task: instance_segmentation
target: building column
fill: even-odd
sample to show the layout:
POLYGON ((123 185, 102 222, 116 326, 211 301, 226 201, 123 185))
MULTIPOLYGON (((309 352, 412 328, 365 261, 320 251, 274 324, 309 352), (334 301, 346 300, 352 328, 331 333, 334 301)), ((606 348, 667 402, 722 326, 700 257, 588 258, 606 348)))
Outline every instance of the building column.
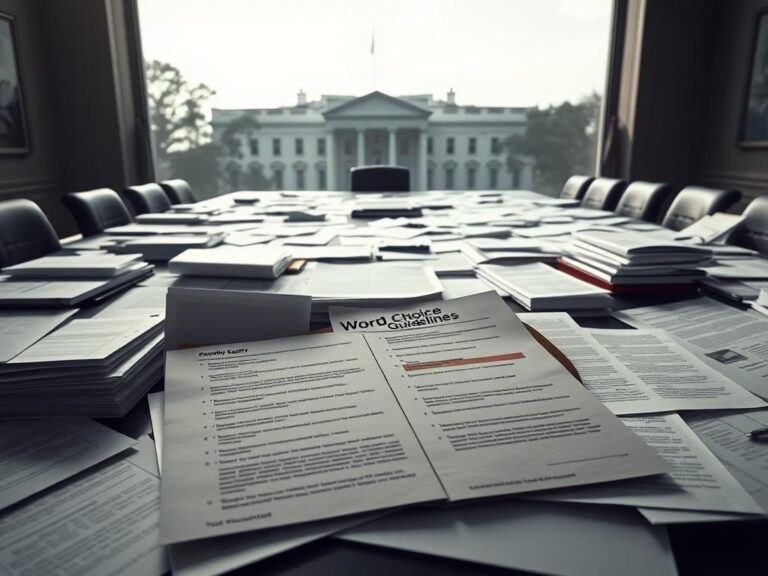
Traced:
POLYGON ((397 163, 396 152, 396 134, 397 130, 394 128, 388 128, 388 147, 389 153, 388 164, 394 167, 397 163))
POLYGON ((357 166, 365 166, 365 133, 364 129, 359 128, 357 131, 357 166))
POLYGON ((426 129, 420 129, 419 132, 417 164, 418 173, 417 182, 418 190, 426 191, 428 182, 428 154, 427 139, 428 137, 426 129))
POLYGON ((336 168, 335 150, 334 131, 330 130, 325 134, 326 146, 326 186, 327 190, 335 190, 336 188, 335 168, 336 168))

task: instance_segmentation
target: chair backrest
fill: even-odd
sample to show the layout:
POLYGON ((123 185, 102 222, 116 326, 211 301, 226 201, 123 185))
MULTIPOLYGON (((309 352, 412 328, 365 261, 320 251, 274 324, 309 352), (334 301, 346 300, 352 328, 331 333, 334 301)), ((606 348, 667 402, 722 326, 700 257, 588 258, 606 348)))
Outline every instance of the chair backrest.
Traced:
POLYGON ((581 200, 585 194, 589 186, 593 181, 595 177, 582 175, 573 175, 564 184, 560 194, 560 198, 568 199, 581 200))
POLYGON ((56 233, 49 221, 38 205, 28 199, 19 199, 0 202, 0 267, 8 266, 37 258, 61 249, 61 246, 56 233))
POLYGON ((742 214, 746 219, 731 232, 728 237, 727 242, 747 248, 757 250, 763 254, 768 255, 768 196, 760 196, 752 200, 742 214))
POLYGON ((130 223, 132 219, 131 215, 120 196, 113 190, 106 188, 67 194, 62 201, 69 210, 77 223, 81 233, 85 237, 102 233, 105 229, 130 223))
POLYGON ((131 186, 124 190, 125 195, 130 202, 136 214, 153 213, 159 213, 167 211, 171 208, 171 203, 167 196, 159 184, 153 183, 131 186))
POLYGON ((662 226, 677 231, 682 229, 697 221, 704 216, 727 210, 741 198, 741 192, 734 190, 728 190, 714 189, 695 186, 689 186, 680 191, 671 204, 662 221, 662 226))
POLYGON ((409 169, 401 166, 360 166, 351 168, 351 192, 410 192, 410 176, 409 169))
POLYGON ((189 204, 197 202, 197 200, 188 182, 182 179, 174 179, 165 181, 159 183, 172 205, 179 204, 189 204))
POLYGON ((629 184, 622 195, 615 209, 616 214, 650 222, 656 222, 663 205, 672 193, 672 187, 668 184, 637 181, 629 184))
POLYGON ((600 178, 596 178, 589 186, 582 199, 581 206, 589 208, 607 210, 612 210, 614 209, 627 186, 626 181, 618 179, 600 178))

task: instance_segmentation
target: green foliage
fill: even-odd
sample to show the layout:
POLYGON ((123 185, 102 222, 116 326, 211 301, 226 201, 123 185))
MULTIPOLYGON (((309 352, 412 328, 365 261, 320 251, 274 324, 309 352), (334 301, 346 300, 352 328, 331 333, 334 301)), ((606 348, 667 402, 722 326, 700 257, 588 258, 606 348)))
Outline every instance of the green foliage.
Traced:
POLYGON ((542 109, 537 107, 529 109, 527 116, 527 125, 525 134, 511 136, 505 143, 508 154, 508 166, 511 171, 520 164, 520 157, 532 157, 535 162, 533 178, 534 191, 556 195, 567 178, 574 174, 593 174, 595 169, 595 156, 597 144, 597 128, 601 102, 601 96, 594 93, 575 104, 568 102, 542 109))

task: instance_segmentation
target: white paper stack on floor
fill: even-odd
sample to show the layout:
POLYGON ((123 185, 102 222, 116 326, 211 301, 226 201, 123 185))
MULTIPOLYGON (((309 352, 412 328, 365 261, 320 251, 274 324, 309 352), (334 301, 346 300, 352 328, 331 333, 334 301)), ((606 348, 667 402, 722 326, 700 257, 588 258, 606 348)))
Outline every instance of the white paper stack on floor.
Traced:
POLYGON ((706 274, 697 268, 712 258, 712 250, 679 242, 658 240, 646 234, 616 229, 591 229, 573 233, 573 242, 565 248, 568 255, 561 259, 561 268, 578 277, 616 292, 627 291, 626 287, 645 287, 657 291, 660 285, 669 286, 691 287, 706 274))
POLYGON ((607 290, 599 288, 570 276, 545 264, 537 263, 513 266, 486 264, 478 266, 477 271, 478 276, 495 286, 510 294, 513 299, 526 308, 533 311, 542 311, 559 310, 603 312, 610 308, 613 301, 607 290))
POLYGON ((150 316, 128 316, 74 320, 45 336, 7 362, 0 364, 0 417, 26 418, 58 416, 120 417, 133 407, 162 376, 163 363, 162 352, 162 315, 150 316))
POLYGON ((193 249, 187 250, 169 261, 169 271, 181 275, 227 277, 260 278, 274 279, 280 276, 293 259, 292 253, 289 249, 277 246, 256 245, 246 247, 224 246, 205 250, 193 249))

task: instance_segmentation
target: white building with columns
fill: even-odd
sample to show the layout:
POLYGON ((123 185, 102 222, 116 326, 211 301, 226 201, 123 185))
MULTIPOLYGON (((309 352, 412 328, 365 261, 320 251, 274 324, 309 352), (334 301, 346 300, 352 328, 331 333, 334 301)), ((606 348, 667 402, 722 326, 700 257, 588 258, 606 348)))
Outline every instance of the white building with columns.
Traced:
POLYGON ((361 97, 324 95, 319 101, 308 102, 301 91, 296 106, 262 109, 212 110, 213 140, 221 145, 226 155, 220 158, 220 188, 224 190, 262 188, 303 190, 350 190, 350 168, 360 165, 400 165, 410 169, 412 190, 531 189, 532 162, 522 158, 510 168, 503 143, 508 136, 525 132, 527 108, 462 106, 456 104, 453 91, 449 92, 446 100, 435 100, 429 95, 395 97, 376 91, 361 97), (239 126, 237 131, 230 129, 226 141, 222 140, 227 127, 239 126))

